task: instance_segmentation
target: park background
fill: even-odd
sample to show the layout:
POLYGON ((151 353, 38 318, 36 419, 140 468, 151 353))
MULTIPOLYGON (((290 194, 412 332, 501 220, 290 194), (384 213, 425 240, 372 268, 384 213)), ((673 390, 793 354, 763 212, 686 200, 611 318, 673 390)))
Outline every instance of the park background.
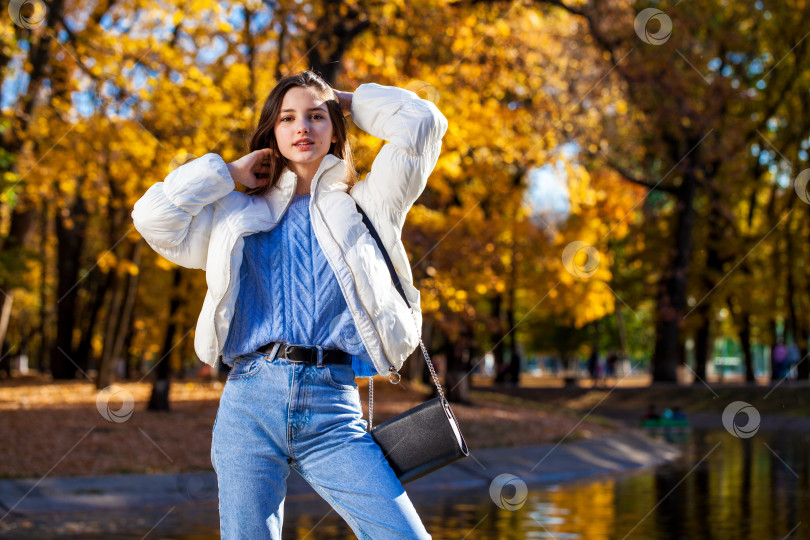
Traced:
MULTIPOLYGON (((179 268, 154 253, 134 230, 129 212, 148 187, 188 160, 214 151, 230 162, 244 155, 264 99, 281 76, 312 68, 342 91, 368 82, 405 87, 436 103, 449 122, 438 164, 404 224, 403 238, 422 297, 423 334, 472 452, 548 444, 555 457, 590 440, 595 464, 609 461, 607 443, 652 404, 685 409, 696 430, 681 447, 686 460, 667 470, 530 493, 524 511, 504 507, 482 489, 467 492, 486 501, 471 503, 453 491, 446 506, 416 501, 432 529, 448 537, 521 538, 526 531, 577 534, 590 538, 698 536, 719 526, 731 538, 810 537, 804 516, 810 507, 808 440, 810 299, 808 272, 810 149, 810 6, 805 0, 736 2, 701 0, 346 1, 268 0, 262 2, 14 0, 0 9, 0 109, 0 435, 0 535, 42 529, 63 535, 92 530, 107 538, 114 520, 80 516, 31 519, 30 508, 60 509, 59 500, 18 489, 13 479, 37 478, 32 490, 64 477, 104 478, 117 473, 153 475, 141 485, 158 486, 167 475, 199 472, 211 480, 210 434, 226 375, 205 368, 193 351, 194 328, 205 291, 204 272, 179 268), (724 414, 755 407, 758 435, 741 436, 724 414)), ((424 362, 417 352, 405 364, 402 383, 375 385, 375 422, 392 416, 432 395, 424 362)), ((178 531, 205 522, 207 539, 216 535, 216 489, 204 483, 191 490, 178 475, 188 501, 209 504, 189 518, 134 511, 136 538, 174 520, 178 531)), ((351 127, 350 134, 361 179, 384 142, 351 127)), ((339 520, 322 522, 301 512, 300 533, 347 530, 339 520)), ((107 489, 95 484, 72 493, 86 499, 107 489)), ((517 451, 500 455, 503 465, 522 457, 517 451)), ((644 453, 623 445, 626 457, 644 453)))
MULTIPOLYGON (((803 2, 501 2, 179 2, 54 2, 17 5, 20 20, 2 25, 2 144, 0 368, 8 376, 17 368, 50 372, 55 380, 90 376, 101 389, 117 378, 138 378, 153 370, 161 379, 198 370, 192 338, 205 287, 203 272, 179 268, 153 253, 133 228, 130 213, 137 198, 189 157, 215 151, 231 162, 244 154, 264 99, 280 76, 310 68, 341 90, 369 82, 406 87, 435 102, 450 122, 442 154, 425 190, 408 215, 403 237, 422 298, 425 343, 445 368, 451 398, 465 400, 470 371, 491 363, 498 380, 517 379, 518 363, 572 373, 595 347, 603 357, 615 350, 625 368, 648 370, 659 383, 712 378, 714 357, 722 357, 749 381, 779 376, 771 352, 780 342, 790 347, 794 376, 807 381, 810 320, 806 243, 810 236, 807 185, 810 118, 807 5, 803 2)), ((353 128, 351 132, 361 178, 383 143, 353 128)), ((415 377, 424 365, 415 354, 406 376, 415 377)))

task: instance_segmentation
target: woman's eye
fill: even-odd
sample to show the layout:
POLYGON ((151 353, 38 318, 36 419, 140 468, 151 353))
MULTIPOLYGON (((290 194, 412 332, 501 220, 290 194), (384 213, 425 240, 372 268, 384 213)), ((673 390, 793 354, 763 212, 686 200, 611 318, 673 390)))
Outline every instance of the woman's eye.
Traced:
POLYGON ((293 119, 291 117, 287 116, 285 117, 284 117, 280 120, 283 122, 293 119))
POLYGON ((321 119, 324 117, 320 114, 315 114, 314 113, 313 118, 321 119))

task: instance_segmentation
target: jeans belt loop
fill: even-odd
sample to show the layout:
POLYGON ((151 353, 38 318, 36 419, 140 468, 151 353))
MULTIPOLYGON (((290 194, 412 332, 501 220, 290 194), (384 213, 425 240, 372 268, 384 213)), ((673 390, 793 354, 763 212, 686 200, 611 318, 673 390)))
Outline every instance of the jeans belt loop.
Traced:
POLYGON ((323 363, 323 356, 324 352, 321 346, 316 346, 317 354, 317 364, 316 364, 318 368, 322 368, 324 364, 323 363))

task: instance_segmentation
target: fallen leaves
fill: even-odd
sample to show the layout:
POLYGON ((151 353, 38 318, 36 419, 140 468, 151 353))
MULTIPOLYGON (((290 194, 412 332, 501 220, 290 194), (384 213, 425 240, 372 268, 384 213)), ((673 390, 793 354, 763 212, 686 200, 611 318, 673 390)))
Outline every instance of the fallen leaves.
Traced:
MULTIPOLYGON (((0 477, 87 476, 129 473, 166 473, 211 470, 210 454, 211 434, 223 385, 221 381, 172 381, 170 397, 171 412, 155 412, 146 410, 151 388, 151 383, 121 382, 115 384, 132 396, 135 408, 118 422, 107 421, 95 405, 98 392, 90 382, 53 382, 35 381, 5 383, 0 389, 0 431, 3 437, 0 477)), ((569 440, 607 432, 608 428, 589 422, 579 424, 579 417, 544 410, 542 406, 497 395, 475 393, 472 405, 453 404, 453 408, 469 447, 518 446, 569 440)), ((374 421, 375 425, 422 402, 430 396, 422 389, 402 383, 392 386, 379 377, 375 383, 374 421)), ((366 419, 367 386, 364 379, 358 379, 366 419)), ((108 403, 112 410, 119 410, 122 404, 108 403)))

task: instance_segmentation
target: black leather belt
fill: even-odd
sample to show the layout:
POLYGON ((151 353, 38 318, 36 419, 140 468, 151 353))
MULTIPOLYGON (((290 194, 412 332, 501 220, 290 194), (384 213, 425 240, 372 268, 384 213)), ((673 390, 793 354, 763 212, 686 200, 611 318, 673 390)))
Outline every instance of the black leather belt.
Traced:
MULTIPOLYGON (((291 345, 281 343, 275 357, 284 358, 292 362, 298 362, 317 365, 319 351, 321 351, 323 364, 334 364, 351 365, 352 362, 350 353, 337 349, 329 349, 314 347, 291 345)), ((277 342, 271 342, 258 349, 259 353, 270 354, 277 342)))

